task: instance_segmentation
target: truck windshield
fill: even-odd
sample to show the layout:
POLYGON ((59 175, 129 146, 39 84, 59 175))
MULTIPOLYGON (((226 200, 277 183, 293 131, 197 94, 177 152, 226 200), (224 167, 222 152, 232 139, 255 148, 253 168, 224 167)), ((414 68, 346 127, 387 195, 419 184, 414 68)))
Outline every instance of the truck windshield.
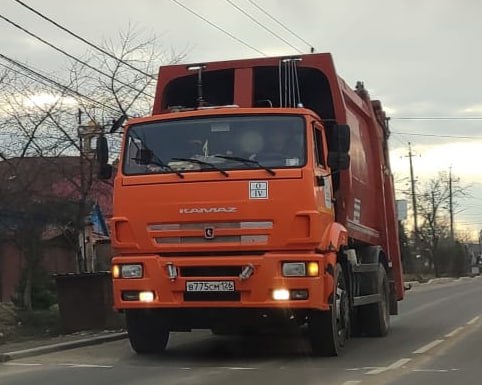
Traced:
POLYGON ((137 124, 130 127, 127 132, 123 169, 125 174, 182 173, 192 171, 210 171, 263 168, 269 171, 274 168, 295 168, 305 165, 305 128, 304 119, 299 116, 275 115, 263 116, 252 115, 248 116, 210 117, 137 124))

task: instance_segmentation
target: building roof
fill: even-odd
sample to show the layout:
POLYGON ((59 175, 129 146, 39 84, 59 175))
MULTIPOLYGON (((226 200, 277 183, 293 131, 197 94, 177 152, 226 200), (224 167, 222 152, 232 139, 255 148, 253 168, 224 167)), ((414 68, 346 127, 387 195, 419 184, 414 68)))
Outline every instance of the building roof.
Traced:
MULTIPOLYGON (((0 199, 8 199, 9 194, 20 194, 29 196, 34 201, 63 198, 73 201, 78 201, 81 197, 81 157, 65 156, 59 157, 32 157, 16 158, 0 161, 0 199)), ((88 192, 88 200, 98 203, 104 216, 109 218, 112 214, 112 181, 104 181, 96 178, 96 163, 83 159, 83 165, 85 186, 92 185, 88 192)))

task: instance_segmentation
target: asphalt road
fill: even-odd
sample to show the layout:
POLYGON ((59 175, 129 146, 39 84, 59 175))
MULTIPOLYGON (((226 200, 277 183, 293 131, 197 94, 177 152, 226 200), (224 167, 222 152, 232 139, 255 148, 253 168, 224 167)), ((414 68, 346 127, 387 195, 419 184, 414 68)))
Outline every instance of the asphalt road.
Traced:
POLYGON ((358 338, 350 340, 341 357, 331 358, 314 358, 309 355, 308 343, 299 335, 274 335, 246 338, 213 336, 207 331, 174 334, 168 347, 168 352, 162 356, 142 357, 134 354, 125 340, 12 361, 0 365, 0 385, 36 384, 67 385, 105 384, 170 385, 207 384, 212 385, 270 384, 329 385, 387 384, 394 385, 447 385, 451 384, 478 385, 482 383, 482 278, 445 284, 424 285, 411 290, 400 306, 400 315, 392 318, 392 328, 389 336, 382 338, 358 338))

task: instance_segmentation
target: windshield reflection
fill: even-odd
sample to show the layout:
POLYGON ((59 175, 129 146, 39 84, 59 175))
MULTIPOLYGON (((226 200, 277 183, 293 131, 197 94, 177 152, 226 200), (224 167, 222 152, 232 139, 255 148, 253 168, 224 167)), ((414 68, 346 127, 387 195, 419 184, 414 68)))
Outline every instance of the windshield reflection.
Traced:
POLYGON ((273 168, 302 167, 305 162, 305 134, 303 117, 295 116, 272 115, 268 116, 239 116, 198 118, 141 124, 133 126, 128 130, 124 157, 124 174, 173 173, 196 171, 207 171, 264 168, 269 171, 273 168))

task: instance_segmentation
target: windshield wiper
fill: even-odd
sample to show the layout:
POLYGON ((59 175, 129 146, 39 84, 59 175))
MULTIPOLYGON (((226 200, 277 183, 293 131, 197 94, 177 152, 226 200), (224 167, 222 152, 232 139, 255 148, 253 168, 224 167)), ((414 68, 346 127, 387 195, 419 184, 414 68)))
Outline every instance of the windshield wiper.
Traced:
POLYGON ((214 155, 214 157, 220 158, 228 160, 232 160, 244 163, 245 164, 252 164, 256 165, 260 168, 264 169, 265 170, 270 174, 272 175, 276 175, 276 172, 272 169, 268 167, 263 165, 258 161, 252 159, 235 156, 219 155, 214 155))
MULTIPOLYGON (((170 166, 161 160, 159 156, 155 153, 147 146, 142 138, 133 130, 131 130, 131 136, 135 136, 138 140, 140 140, 144 149, 150 152, 152 158, 148 163, 157 165, 158 166, 168 170, 177 175, 181 178, 184 178, 184 175, 179 171, 170 166)), ((136 146, 137 150, 141 151, 141 148, 133 140, 134 145, 136 146)), ((132 158, 132 160, 134 160, 138 162, 142 162, 142 159, 138 158, 132 158)))
MULTIPOLYGON (((177 170, 165 163, 159 158, 154 154, 153 155, 157 159, 153 159, 148 162, 148 164, 153 164, 158 166, 164 169, 166 169, 173 173, 174 173, 180 177, 180 178, 184 178, 184 176, 181 172, 177 170)), ((133 160, 140 163, 142 162, 142 159, 133 157, 135 158, 130 158, 133 160)), ((145 145, 144 146, 146 149, 145 145)))
POLYGON ((201 165, 207 166, 211 169, 218 171, 223 175, 227 177, 230 175, 224 170, 211 163, 205 161, 197 160, 199 159, 187 158, 173 158, 170 160, 188 162, 201 165))

